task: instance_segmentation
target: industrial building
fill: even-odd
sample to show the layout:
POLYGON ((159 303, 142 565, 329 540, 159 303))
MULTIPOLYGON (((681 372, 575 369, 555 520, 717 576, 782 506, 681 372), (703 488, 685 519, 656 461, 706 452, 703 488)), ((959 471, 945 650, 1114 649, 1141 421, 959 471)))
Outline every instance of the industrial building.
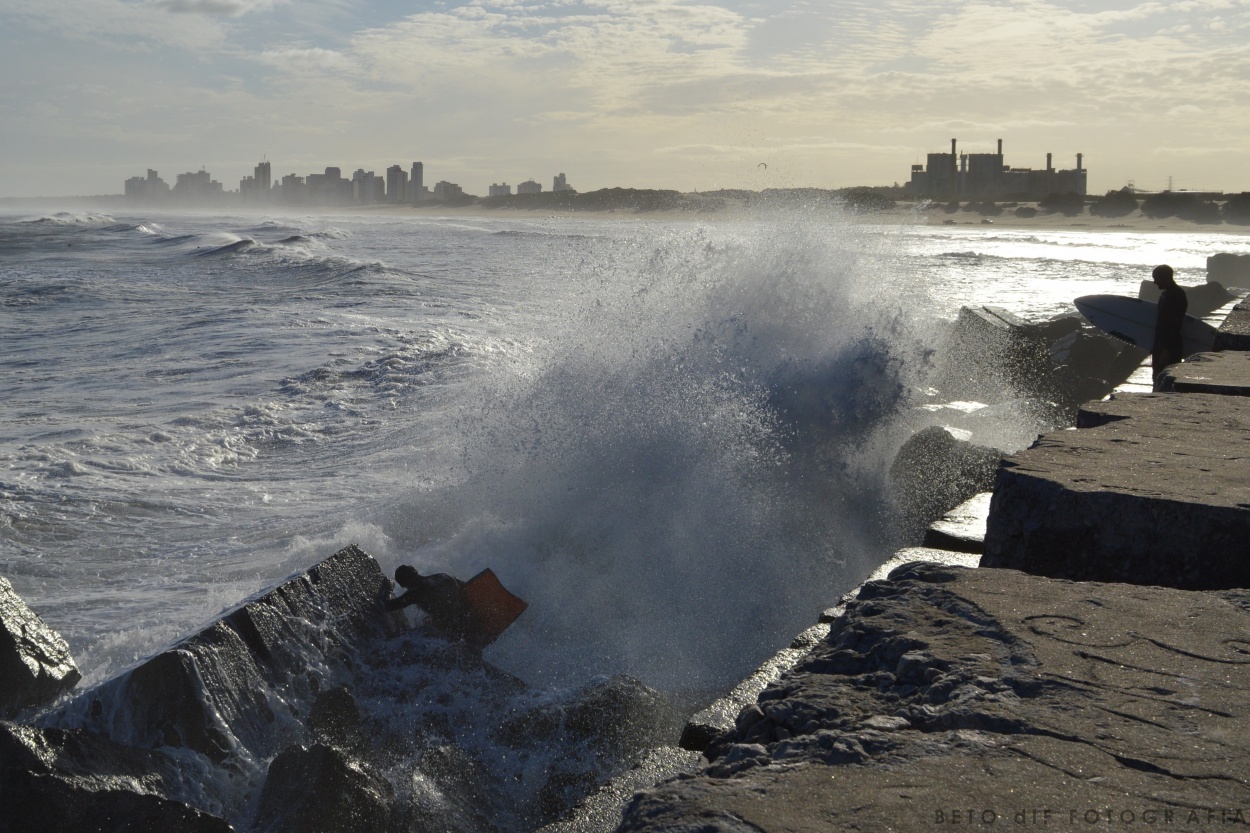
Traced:
POLYGON ((1004 163, 1003 140, 997 140, 997 153, 958 153, 956 139, 951 139, 951 153, 929 153, 925 165, 913 165, 910 180, 905 187, 907 194, 939 200, 986 200, 1001 199, 1040 200, 1049 194, 1074 193, 1084 197, 1087 193, 1087 172, 1083 166, 1083 154, 1076 154, 1076 169, 1058 170, 1053 167, 1052 154, 1046 153, 1046 169, 1011 168, 1004 163))

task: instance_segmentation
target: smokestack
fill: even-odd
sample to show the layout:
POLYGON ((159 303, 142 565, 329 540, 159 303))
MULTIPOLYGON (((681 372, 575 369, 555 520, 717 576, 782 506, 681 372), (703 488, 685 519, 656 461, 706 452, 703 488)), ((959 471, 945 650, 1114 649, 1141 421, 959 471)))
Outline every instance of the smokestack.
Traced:
POLYGON ((956 144, 957 140, 952 137, 951 144, 951 155, 954 156, 956 155, 956 144))
POLYGON ((1083 170, 1083 154, 1079 152, 1076 156, 1077 163, 1076 167, 1077 171, 1083 170))
POLYGON ((1000 158, 1003 153, 1003 140, 1000 138, 997 142, 997 153, 1000 158))
POLYGON ((1047 152, 1046 159, 1046 170, 1049 172, 1053 170, 1052 159, 1052 154, 1047 152))

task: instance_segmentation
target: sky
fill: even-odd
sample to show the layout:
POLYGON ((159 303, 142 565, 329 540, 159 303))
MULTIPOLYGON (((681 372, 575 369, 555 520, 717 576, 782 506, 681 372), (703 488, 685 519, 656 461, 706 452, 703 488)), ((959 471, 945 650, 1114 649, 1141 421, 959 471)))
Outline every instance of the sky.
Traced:
POLYGON ((0 0, 0 196, 58 196, 121 193, 125 179, 154 167, 171 186, 178 173, 206 169, 231 191, 261 158, 271 161, 274 178, 340 167, 345 174, 423 161, 427 185, 445 179, 483 196, 491 183, 536 179, 547 189, 558 171, 580 192, 615 186, 693 190, 811 186, 829 188, 906 182, 911 167, 958 139, 962 152, 989 153, 1002 138, 1007 165, 1043 169, 1048 151, 1059 168, 1071 168, 1082 152, 1092 194, 1125 186, 1250 191, 1250 0, 987 0, 976 2, 917 0, 343 0, 0 0))

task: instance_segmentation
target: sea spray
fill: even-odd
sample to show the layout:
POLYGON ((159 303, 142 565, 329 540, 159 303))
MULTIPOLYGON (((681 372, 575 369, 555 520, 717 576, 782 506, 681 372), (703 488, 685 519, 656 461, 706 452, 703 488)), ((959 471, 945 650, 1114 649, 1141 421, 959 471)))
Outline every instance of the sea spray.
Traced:
POLYGON ((585 281, 554 311, 547 336, 465 402, 455 422, 460 458, 444 485, 417 493, 383 524, 396 549, 422 568, 467 573, 489 565, 532 606, 491 658, 531 679, 571 681, 596 673, 628 672, 666 690, 709 690, 725 684, 784 642, 884 556, 890 536, 882 473, 888 462, 871 438, 901 408, 907 398, 911 336, 901 309, 917 298, 897 292, 878 239, 830 217, 792 214, 763 223, 729 227, 677 226, 620 241, 580 267, 585 281))

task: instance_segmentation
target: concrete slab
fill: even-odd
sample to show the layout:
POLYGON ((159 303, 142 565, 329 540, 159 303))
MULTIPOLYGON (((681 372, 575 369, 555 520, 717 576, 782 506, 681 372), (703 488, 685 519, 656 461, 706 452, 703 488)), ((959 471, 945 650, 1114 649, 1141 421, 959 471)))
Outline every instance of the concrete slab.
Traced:
POLYGON ((1167 367, 1160 379, 1160 390, 1187 393, 1205 393, 1240 396, 1250 396, 1250 352, 1229 351, 1225 352, 1202 353, 1189 357, 1185 362, 1167 367))
POLYGON ((985 532, 992 492, 980 492, 956 507, 930 526, 926 532, 922 545, 934 549, 975 554, 983 553, 985 532))
POLYGON ((1092 581, 1118 581, 1194 589, 1250 587, 1250 416, 1250 399, 1230 396, 1164 393, 1128 395, 1083 406, 1078 416, 1079 430, 1056 431, 1043 436, 1030 448, 1008 458, 999 472, 987 528, 982 567, 1009 567, 1045 576, 1092 581))
POLYGON ((697 830, 707 833, 923 830, 971 826, 979 829, 1204 828, 1247 823, 1250 812, 1250 592, 1194 592, 1117 584, 1082 584, 1035 577, 1012 571, 911 564, 861 592, 819 646, 739 717, 737 728, 700 775, 668 782, 635 798, 625 812, 622 833, 697 830))
POLYGON ((1235 305, 1219 326, 1214 345, 1215 351, 1241 351, 1250 350, 1250 300, 1245 300, 1235 305))

